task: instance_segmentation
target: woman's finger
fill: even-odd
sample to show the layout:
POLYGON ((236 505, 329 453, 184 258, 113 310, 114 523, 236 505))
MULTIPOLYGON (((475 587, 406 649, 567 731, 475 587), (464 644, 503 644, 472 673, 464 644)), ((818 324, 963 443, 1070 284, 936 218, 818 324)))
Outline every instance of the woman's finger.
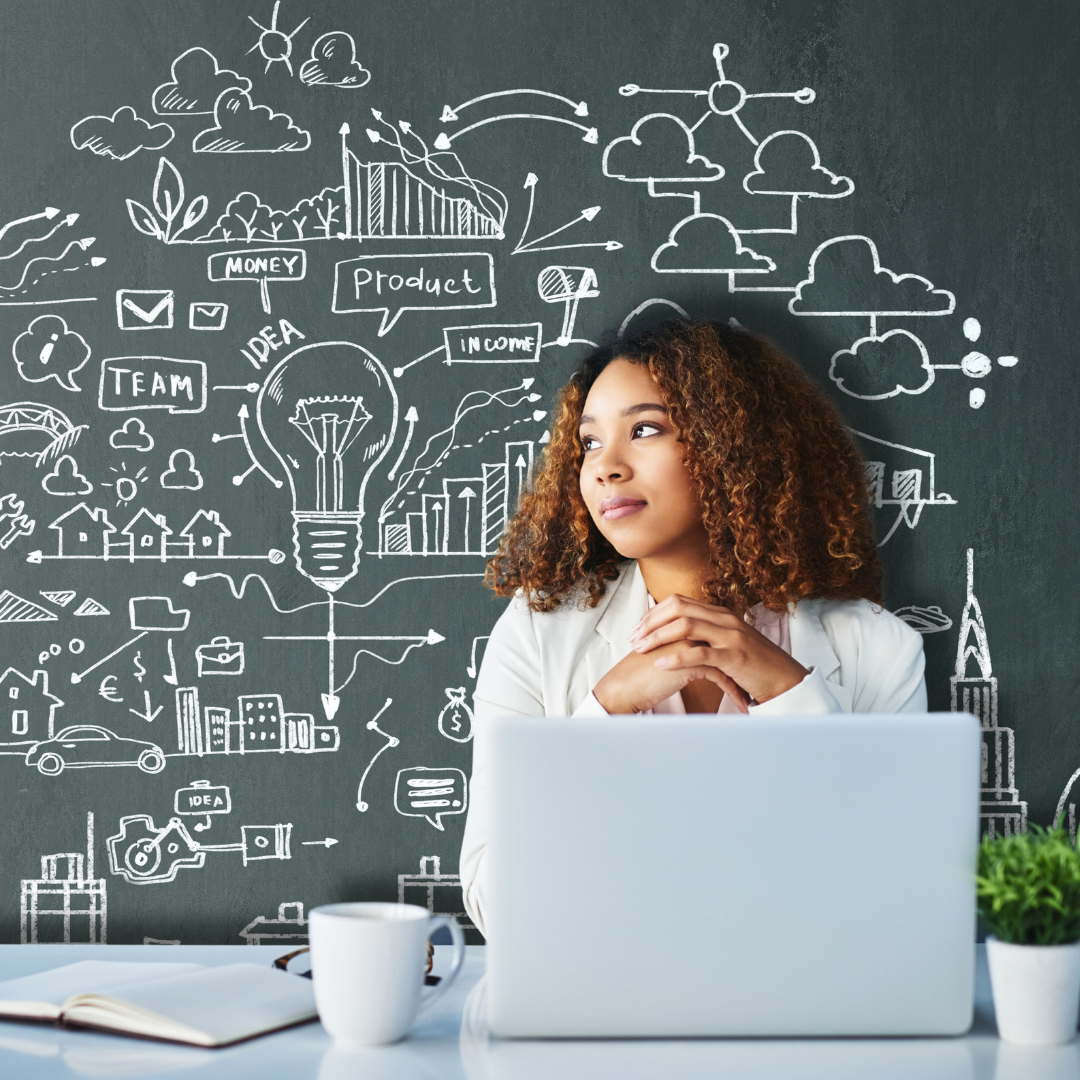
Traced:
POLYGON ((717 686, 733 701, 740 712, 749 713, 750 696, 735 682, 717 668, 708 665, 700 667, 691 667, 681 670, 680 674, 686 677, 686 684, 701 679, 709 681, 717 686))
POLYGON ((745 624, 728 609, 721 606, 708 605, 679 596, 672 596, 649 610, 635 626, 629 636, 631 642, 636 642, 649 633, 680 618, 697 618, 719 626, 733 628, 745 624))
POLYGON ((670 621, 637 638, 632 644, 636 652, 647 652, 659 646, 682 640, 698 640, 705 641, 716 647, 733 644, 745 630, 745 625, 741 628, 721 625, 715 622, 685 615, 674 618, 670 621))

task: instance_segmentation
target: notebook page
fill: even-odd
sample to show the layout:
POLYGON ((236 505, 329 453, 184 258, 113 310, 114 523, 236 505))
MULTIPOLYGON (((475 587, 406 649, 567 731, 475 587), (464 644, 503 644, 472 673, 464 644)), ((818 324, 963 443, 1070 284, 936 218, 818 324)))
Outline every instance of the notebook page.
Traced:
POLYGON ((311 981, 256 964, 234 964, 217 967, 207 967, 143 983, 122 992, 114 990, 106 1001, 97 993, 80 996, 65 1011, 65 1020, 105 1026, 113 1016, 117 1028, 194 1042, 196 1032, 206 1037, 197 1041, 204 1045, 219 1045, 314 1018, 317 1014, 311 981), (155 1022, 155 1017, 163 1018, 165 1023, 155 1022))
POLYGON ((198 963, 156 962, 148 963, 98 960, 86 960, 34 974, 0 982, 0 1015, 33 1018, 56 1018, 62 1005, 71 996, 90 992, 111 993, 116 986, 128 986, 202 968, 198 963))

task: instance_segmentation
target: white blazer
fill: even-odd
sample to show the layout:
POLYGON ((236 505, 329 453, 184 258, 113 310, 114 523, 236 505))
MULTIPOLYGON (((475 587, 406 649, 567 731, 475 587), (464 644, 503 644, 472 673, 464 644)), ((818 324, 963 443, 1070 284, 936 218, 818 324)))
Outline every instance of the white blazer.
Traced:
MULTIPOLYGON (((607 714, 591 692, 602 676, 632 650, 627 635, 648 609, 648 591, 636 561, 627 561, 596 607, 582 611, 570 599, 552 613, 533 613, 520 596, 511 601, 494 627, 487 645, 474 694, 473 757, 468 814, 459 863, 465 908, 477 927, 484 931, 487 790, 486 725, 493 716, 601 716, 607 714)), ((751 715, 810 714, 845 712, 882 713, 925 712, 927 708, 922 637, 902 620, 867 601, 808 600, 789 606, 791 655, 811 672, 796 686, 769 701, 749 707, 751 715)))

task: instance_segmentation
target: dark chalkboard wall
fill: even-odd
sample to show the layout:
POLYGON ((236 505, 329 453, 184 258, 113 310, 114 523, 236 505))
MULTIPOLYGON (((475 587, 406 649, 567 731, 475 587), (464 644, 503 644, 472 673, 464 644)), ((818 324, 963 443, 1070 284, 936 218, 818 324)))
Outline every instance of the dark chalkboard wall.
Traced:
MULTIPOLYGON (((1078 596, 1075 563, 1078 27, 1075 5, 985 3, 353 3, 5 2, 0 7, 0 340, 0 702, 0 939, 219 942, 302 939, 311 905, 344 898, 406 899, 461 913, 457 855, 467 806, 472 685, 500 606, 479 585, 484 562, 542 451, 555 393, 591 341, 674 310, 736 320, 776 339, 826 386, 861 440, 888 573, 888 605, 925 633, 931 707, 973 709, 987 726, 984 828, 1001 831, 1076 813, 1078 596)), ((522 789, 539 808, 557 793, 522 789)))

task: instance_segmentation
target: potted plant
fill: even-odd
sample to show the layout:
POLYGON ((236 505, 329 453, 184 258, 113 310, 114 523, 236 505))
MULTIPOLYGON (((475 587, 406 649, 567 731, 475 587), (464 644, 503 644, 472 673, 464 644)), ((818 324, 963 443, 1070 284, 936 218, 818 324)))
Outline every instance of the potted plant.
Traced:
POLYGON ((977 890, 978 912, 988 932, 987 951, 999 1036, 1010 1042, 1032 1045, 1065 1044, 1075 1036, 1080 1008, 1080 854, 1063 830, 1031 826, 1026 834, 983 839, 978 854, 977 890))

